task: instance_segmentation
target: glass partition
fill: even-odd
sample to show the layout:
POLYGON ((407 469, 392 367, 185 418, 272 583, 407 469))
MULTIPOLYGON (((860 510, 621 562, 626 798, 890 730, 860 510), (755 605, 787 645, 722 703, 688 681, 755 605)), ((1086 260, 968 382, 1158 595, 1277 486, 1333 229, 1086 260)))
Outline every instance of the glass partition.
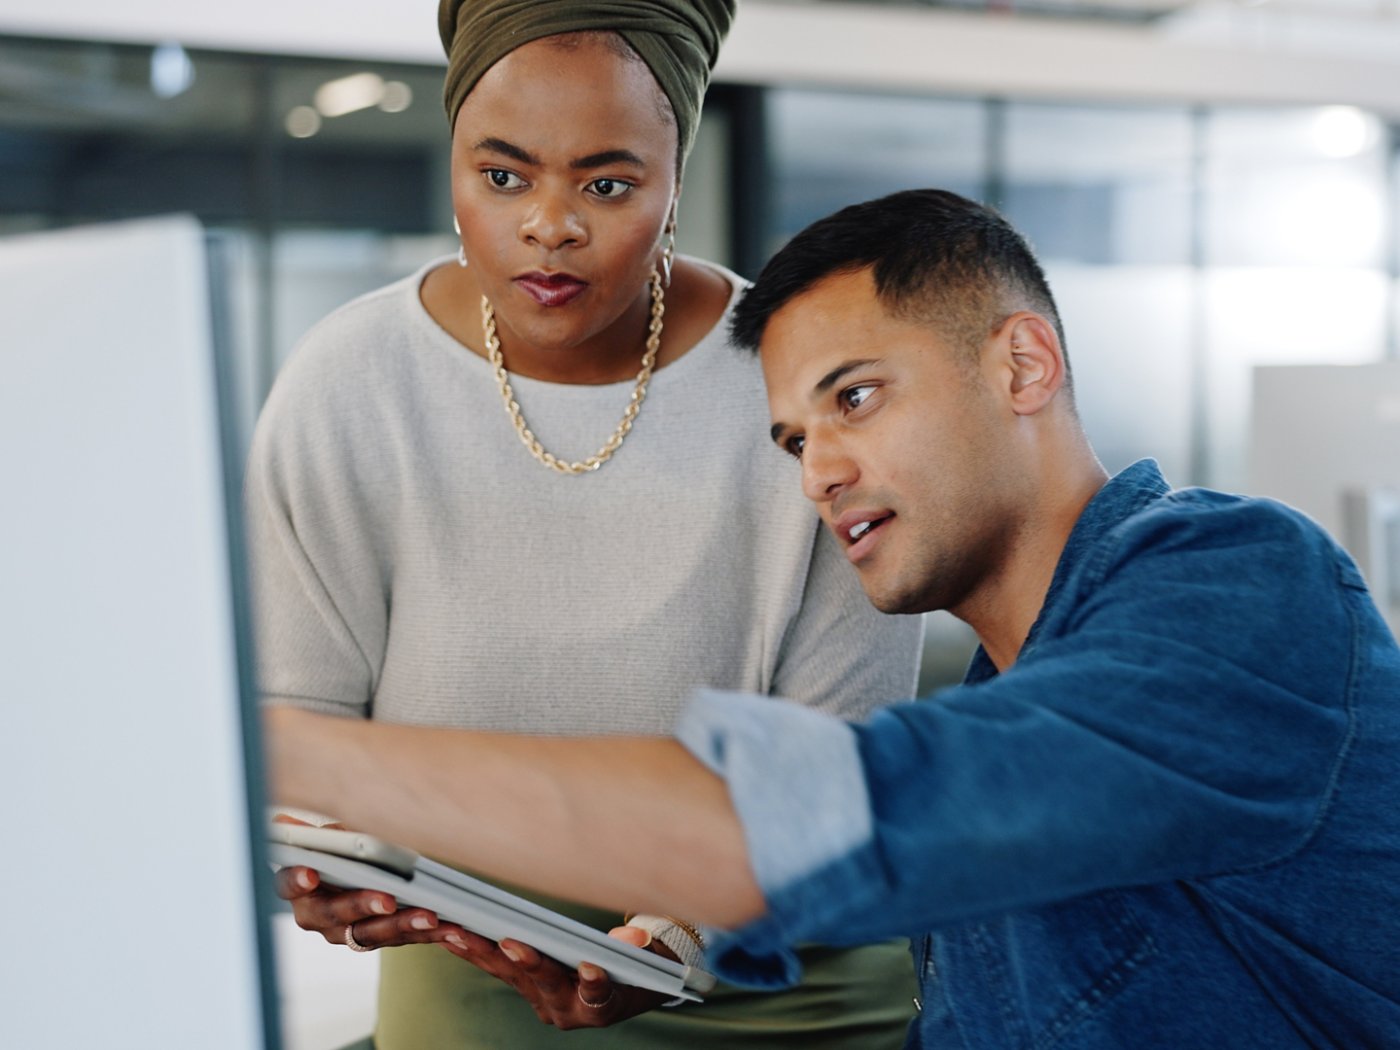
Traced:
MULTIPOLYGON (((1400 179, 1395 130, 1366 112, 1343 107, 1245 107, 1046 102, 720 84, 712 91, 686 178, 679 229, 680 248, 753 273, 794 231, 843 205, 907 187, 938 185, 993 203, 1027 234, 1044 262, 1064 315, 1080 410, 1094 444, 1111 470, 1153 454, 1175 483, 1244 487, 1252 368, 1260 364, 1365 362, 1400 356, 1400 179)), ((187 51, 178 48, 0 38, 0 233, 185 210, 222 234, 229 273, 245 438, 277 369, 303 331, 336 305, 453 250, 446 127, 437 67, 187 51)))

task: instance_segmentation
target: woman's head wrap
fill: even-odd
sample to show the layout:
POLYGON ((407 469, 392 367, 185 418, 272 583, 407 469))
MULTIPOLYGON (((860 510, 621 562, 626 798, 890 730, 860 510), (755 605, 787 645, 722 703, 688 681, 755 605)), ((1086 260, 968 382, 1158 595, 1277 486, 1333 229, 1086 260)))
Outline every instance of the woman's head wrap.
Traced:
POLYGON ((677 122, 681 157, 689 152, 698 124, 703 96, 721 44, 732 22, 736 0, 480 0, 439 0, 439 31, 448 60, 444 97, 449 122, 453 122, 464 99, 485 72, 509 52, 530 41, 551 35, 583 31, 615 31, 641 56, 669 100, 677 122))

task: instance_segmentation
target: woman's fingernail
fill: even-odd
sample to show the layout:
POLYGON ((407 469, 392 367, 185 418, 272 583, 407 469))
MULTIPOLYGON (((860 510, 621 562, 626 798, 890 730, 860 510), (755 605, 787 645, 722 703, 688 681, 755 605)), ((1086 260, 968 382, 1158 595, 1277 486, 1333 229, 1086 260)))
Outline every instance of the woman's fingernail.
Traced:
POLYGON ((513 963, 520 964, 522 957, 518 950, 511 947, 502 946, 501 950, 513 963))
POLYGON ((431 918, 423 916, 419 916, 412 919, 410 924, 413 929, 420 930, 427 930, 433 928, 434 923, 431 918))
POLYGON ((370 905, 370 910, 378 914, 388 914, 392 910, 391 906, 381 899, 373 899, 370 905))
POLYGON ((301 889, 308 890, 313 889, 313 881, 309 872, 303 869, 297 873, 296 879, 296 883, 301 889))
POLYGON ((459 934, 454 932, 446 934, 445 940, 455 946, 465 950, 470 949, 464 938, 459 934))

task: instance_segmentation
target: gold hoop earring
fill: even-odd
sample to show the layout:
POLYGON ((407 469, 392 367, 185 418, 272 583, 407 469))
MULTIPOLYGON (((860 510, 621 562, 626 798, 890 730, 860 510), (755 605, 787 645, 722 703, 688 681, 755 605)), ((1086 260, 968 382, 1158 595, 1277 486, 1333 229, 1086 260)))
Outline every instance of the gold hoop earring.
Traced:
POLYGON ((675 253, 675 238, 676 224, 673 217, 666 230, 667 242, 661 257, 661 265, 663 286, 669 288, 671 282, 673 265, 675 253))
POLYGON ((453 223, 454 231, 458 239, 459 243, 457 258, 458 265, 465 269, 468 265, 468 260, 466 256, 464 245, 460 242, 461 234, 460 224, 458 218, 454 215, 453 223))

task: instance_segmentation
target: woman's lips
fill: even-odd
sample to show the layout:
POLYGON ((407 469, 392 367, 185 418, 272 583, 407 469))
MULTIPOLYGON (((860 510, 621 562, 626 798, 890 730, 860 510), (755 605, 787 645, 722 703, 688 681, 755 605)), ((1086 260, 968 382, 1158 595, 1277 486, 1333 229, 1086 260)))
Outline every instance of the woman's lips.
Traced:
POLYGON ((567 274, 547 274, 535 272, 522 275, 514 279, 515 284, 541 306, 548 307, 563 306, 575 298, 588 288, 587 282, 567 274))

